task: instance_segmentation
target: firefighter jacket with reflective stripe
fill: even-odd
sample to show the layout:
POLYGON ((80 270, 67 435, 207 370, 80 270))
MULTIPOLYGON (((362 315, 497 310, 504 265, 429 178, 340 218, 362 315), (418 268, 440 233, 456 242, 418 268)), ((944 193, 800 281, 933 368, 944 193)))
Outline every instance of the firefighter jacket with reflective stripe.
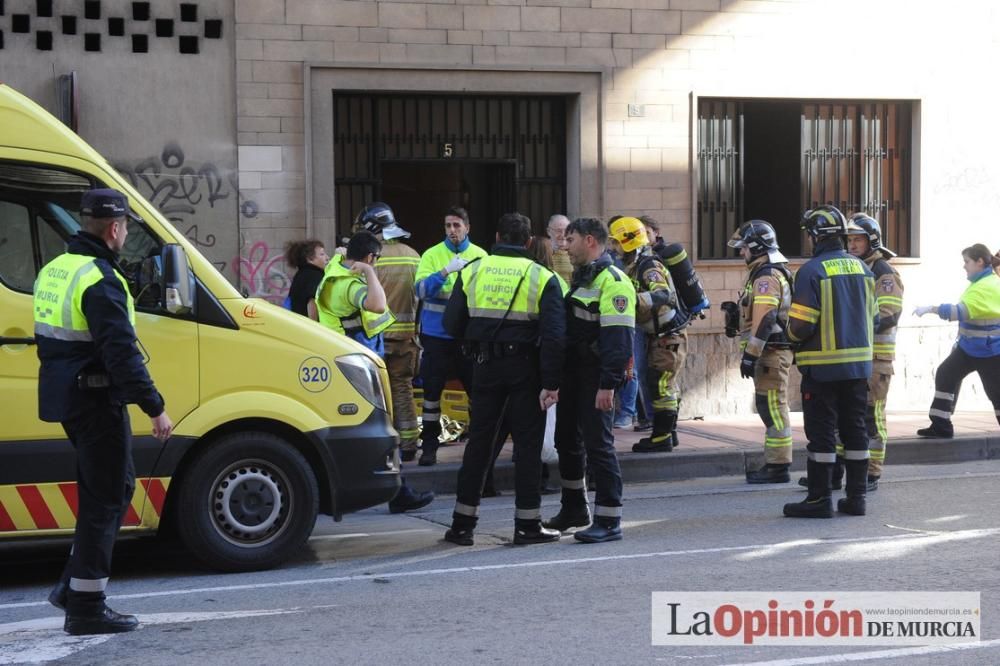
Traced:
POLYGON ((611 256, 605 253, 597 260, 576 270, 567 299, 567 325, 568 365, 600 365, 600 389, 613 389, 620 385, 627 365, 632 357, 635 318, 636 294, 631 280, 619 269, 613 266, 611 256))
POLYGON ((796 353, 796 361, 802 374, 820 382, 867 378, 872 374, 873 336, 878 317, 875 302, 873 274, 861 260, 846 253, 837 240, 829 239, 818 243, 814 256, 796 274, 787 333, 790 341, 801 343, 796 353))
POLYGON ((785 342, 785 333, 792 296, 792 287, 784 272, 777 265, 769 263, 766 254, 750 262, 747 282, 739 298, 741 315, 740 348, 755 357, 760 357, 767 343, 785 342))
POLYGON ((417 299, 414 285, 416 272, 421 256, 413 249, 404 243, 394 239, 384 241, 380 257, 375 263, 376 274, 385 292, 388 307, 395 317, 395 321, 385 329, 384 335, 385 339, 410 339, 414 337, 416 326, 417 299))
POLYGON ((548 269, 534 262, 525 248, 497 244, 491 254, 469 265, 461 271, 444 315, 444 327, 453 337, 476 343, 515 343, 526 348, 539 347, 540 371, 543 387, 552 390, 559 388, 565 350, 565 307, 559 278, 548 269))
POLYGON ((658 335, 665 334, 675 328, 675 320, 678 316, 677 305, 677 296, 670 274, 650 246, 645 246, 637 250, 630 263, 625 264, 625 272, 631 280, 636 291, 635 325, 648 335, 658 335))
POLYGON ((876 305, 879 315, 874 340, 874 359, 881 361, 893 362, 895 358, 895 346, 898 323, 902 312, 904 288, 899 274, 883 256, 877 249, 863 259, 875 276, 876 305))
POLYGON ((335 255, 327 265, 323 280, 317 289, 316 304, 320 323, 335 331, 346 335, 382 355, 383 350, 382 334, 394 320, 393 313, 387 308, 384 313, 374 313, 364 309, 364 305, 368 290, 364 277, 353 272, 342 264, 342 255, 335 255))
POLYGON ((39 379, 39 419, 48 422, 67 421, 110 402, 138 404, 145 413, 154 418, 163 412, 164 404, 145 367, 143 357, 137 346, 133 300, 115 255, 102 240, 86 232, 81 232, 69 240, 67 253, 55 258, 41 269, 34 286, 34 327, 40 364, 39 379), (91 375, 106 375, 110 381, 109 389, 84 391, 79 388, 78 377, 81 373, 91 375))
POLYGON ((963 294, 959 303, 953 305, 943 304, 938 307, 939 316, 946 320, 959 322, 959 347, 970 356, 984 358, 1000 355, 1000 279, 990 267, 969 279, 972 283, 963 294))
POLYGON ((486 256, 487 252, 466 238, 459 246, 455 246, 447 239, 429 249, 421 256, 415 277, 416 297, 421 300, 420 315, 420 333, 449 340, 451 337, 444 328, 442 322, 443 314, 457 279, 457 273, 450 274, 446 277, 442 277, 440 272, 457 254, 468 262, 486 256))

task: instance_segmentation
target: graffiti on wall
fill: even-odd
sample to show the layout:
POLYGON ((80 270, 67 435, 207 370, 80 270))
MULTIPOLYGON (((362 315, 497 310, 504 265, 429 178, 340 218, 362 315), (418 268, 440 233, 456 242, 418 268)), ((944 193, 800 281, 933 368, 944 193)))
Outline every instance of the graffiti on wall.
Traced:
POLYGON ((257 215, 256 204, 243 198, 240 194, 235 170, 221 168, 212 162, 196 163, 188 160, 182 147, 175 142, 165 144, 159 155, 145 158, 134 163, 117 163, 113 166, 179 230, 223 271, 228 267, 225 258, 230 252, 220 248, 218 234, 230 230, 235 237, 235 228, 225 229, 221 225, 231 224, 230 216, 238 204, 241 215, 251 218, 257 215))
POLYGON ((241 286, 248 295, 263 298, 275 304, 281 304, 287 295, 291 284, 291 278, 284 272, 285 264, 283 253, 275 251, 262 241, 252 243, 244 256, 237 256, 232 261, 232 267, 238 278, 241 286))

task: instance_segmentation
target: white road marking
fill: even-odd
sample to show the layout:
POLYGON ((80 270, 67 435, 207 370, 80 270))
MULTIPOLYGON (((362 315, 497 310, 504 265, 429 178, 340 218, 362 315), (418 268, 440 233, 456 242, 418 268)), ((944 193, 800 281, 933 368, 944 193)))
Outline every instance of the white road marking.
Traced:
POLYGON ((375 537, 406 534, 435 532, 438 531, 428 528, 421 529, 411 529, 373 532, 369 533, 350 533, 342 534, 320 535, 310 537, 308 541, 334 540, 354 538, 371 537, 375 537))
POLYGON ((829 664, 918 656, 1000 647, 1000 640, 982 641, 983 642, 894 649, 826 655, 815 657, 792 658, 758 662, 748 662, 736 664, 731 664, 727 666, 806 666, 816 664, 829 664))
MULTIPOLYGON (((1000 535, 1000 527, 949 532, 943 532, 939 535, 903 534, 878 537, 864 537, 798 540, 778 543, 625 554, 592 557, 520 562, 490 565, 481 565, 412 571, 360 574, 326 578, 301 579, 263 583, 218 586, 116 595, 111 599, 146 599, 158 597, 303 586, 308 586, 379 579, 391 579, 467 573, 472 572, 582 564, 731 552, 744 552, 766 549, 770 550, 784 548, 790 543, 796 548, 817 546, 822 547, 845 544, 905 543, 910 540, 918 540, 922 546, 932 545, 936 539, 945 542, 960 539, 974 539, 1000 535)), ((48 605, 46 601, 0 604, 0 610, 48 605)))
MULTIPOLYGON (((71 636, 63 633, 63 617, 47 617, 31 620, 0 624, 0 664, 38 663, 65 658, 75 653, 111 640, 115 635, 81 636, 71 636)), ((292 614, 334 607, 329 605, 316 607, 263 610, 207 612, 176 612, 140 615, 140 630, 145 626, 201 622, 292 614)))

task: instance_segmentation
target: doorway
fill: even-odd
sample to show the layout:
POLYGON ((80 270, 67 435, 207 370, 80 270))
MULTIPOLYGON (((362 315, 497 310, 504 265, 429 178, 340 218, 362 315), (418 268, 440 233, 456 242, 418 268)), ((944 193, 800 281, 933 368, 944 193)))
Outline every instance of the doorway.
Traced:
POLYGON ((501 215, 516 209, 516 199, 514 185, 516 164, 512 161, 466 162, 436 161, 387 161, 382 164, 381 200, 392 206, 398 222, 412 234, 409 244, 421 251, 440 242, 444 236, 443 224, 445 212, 452 206, 460 206, 468 210, 471 226, 470 235, 471 241, 487 250, 494 244, 497 221, 501 215))

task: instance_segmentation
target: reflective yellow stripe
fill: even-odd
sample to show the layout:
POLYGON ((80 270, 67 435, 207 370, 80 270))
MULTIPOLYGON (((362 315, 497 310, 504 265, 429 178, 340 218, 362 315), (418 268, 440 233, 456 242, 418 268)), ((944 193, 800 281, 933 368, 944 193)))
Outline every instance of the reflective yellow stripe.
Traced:
POLYGON ((776 307, 780 304, 779 299, 775 297, 769 296, 755 296, 753 300, 753 304, 770 305, 776 307))
POLYGON ((772 448, 782 448, 791 447, 793 443, 791 435, 788 437, 777 438, 767 437, 765 439, 765 447, 772 448))
POLYGON ((775 430, 782 431, 786 428, 781 414, 779 402, 779 390, 773 389, 768 391, 768 403, 775 430))
POLYGON ((794 303, 790 306, 789 313, 789 317, 795 318, 810 323, 816 323, 820 317, 820 311, 804 305, 796 303, 794 303))
POLYGON ((419 258, 413 257, 382 257, 376 262, 376 266, 401 265, 419 265, 419 258))
POLYGON ((821 320, 820 324, 821 332, 821 350, 835 350, 837 347, 836 341, 832 286, 832 282, 828 280, 824 280, 820 282, 821 292, 821 320))
POLYGON ((872 348, 868 347, 862 348, 852 348, 840 350, 822 351, 801 351, 796 354, 796 360, 799 365, 819 365, 868 361, 872 360, 873 354, 872 348))
POLYGON ((902 307, 903 303, 902 298, 892 296, 880 295, 877 299, 877 304, 880 306, 885 305, 902 307))
POLYGON ((668 266, 672 266, 678 264, 682 262, 688 258, 686 251, 682 249, 679 253, 667 259, 666 262, 668 266))
MULTIPOLYGON (((881 448, 883 448, 888 439, 888 435, 885 411, 885 400, 876 400, 874 406, 876 428, 880 440, 881 448)), ((879 458, 884 458, 884 450, 882 454, 879 458)))

